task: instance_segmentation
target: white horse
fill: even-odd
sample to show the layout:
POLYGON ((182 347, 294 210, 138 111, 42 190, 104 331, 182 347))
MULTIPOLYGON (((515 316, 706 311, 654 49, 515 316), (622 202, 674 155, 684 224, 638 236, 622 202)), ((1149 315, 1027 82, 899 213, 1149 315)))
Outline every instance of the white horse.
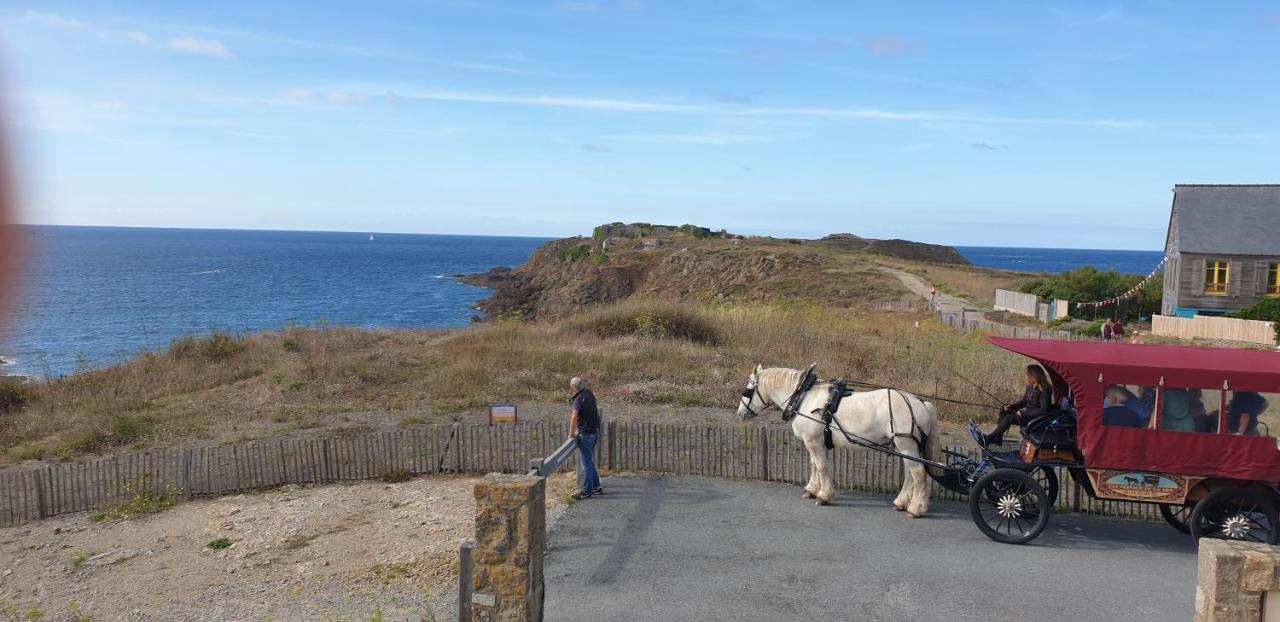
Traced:
MULTIPOLYGON (((831 426, 833 444, 838 447, 854 445, 842 434, 841 429, 858 439, 877 445, 891 445, 902 455, 938 461, 940 452, 939 424, 935 406, 913 394, 895 389, 880 389, 853 393, 841 399, 831 426)), ((830 383, 820 382, 798 397, 797 416, 790 422, 793 432, 804 444, 810 455, 811 476, 803 494, 803 498, 816 498, 819 505, 828 505, 835 494, 832 471, 824 439, 824 426, 821 415, 835 386, 830 383)), ((772 406, 784 408, 802 382, 804 371, 785 368, 763 368, 759 364, 749 377, 738 410, 738 416, 746 421, 772 406)), ((910 518, 924 516, 929 504, 926 465, 903 458, 906 474, 901 491, 893 502, 894 510, 906 511, 910 518)))

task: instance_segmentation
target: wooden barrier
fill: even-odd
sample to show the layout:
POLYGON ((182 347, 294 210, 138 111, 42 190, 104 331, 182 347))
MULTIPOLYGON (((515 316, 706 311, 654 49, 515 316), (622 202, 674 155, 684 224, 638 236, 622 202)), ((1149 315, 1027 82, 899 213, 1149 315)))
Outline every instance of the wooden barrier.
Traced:
MULTIPOLYGON (((447 473, 482 474, 493 472, 526 474, 531 460, 551 454, 564 440, 563 425, 535 422, 509 426, 469 424, 434 425, 325 438, 264 440, 218 446, 145 451, 76 463, 0 471, 0 525, 18 524, 50 516, 110 508, 139 494, 171 494, 177 500, 244 492, 290 484, 311 484, 447 473)), ((640 471, 805 484, 809 477, 809 455, 787 427, 775 425, 702 425, 611 421, 602 428, 598 464, 609 472, 640 471)), ((838 489, 894 494, 901 485, 902 461, 875 451, 853 448, 833 451, 834 479, 838 489)), ((1062 471, 1058 509, 1157 520, 1156 507, 1089 499, 1062 471)), ((934 498, 958 500, 962 497, 934 485, 934 498)), ((577 455, 570 455, 566 466, 576 467, 577 455)))
POLYGON ((995 290, 994 309, 1005 311, 1036 318, 1039 304, 1039 299, 1036 295, 1000 289, 995 290))
POLYGON ((1271 345, 1276 344, 1274 325, 1270 322, 1203 315, 1198 315, 1193 318, 1184 318, 1157 315, 1152 318, 1152 334, 1189 340, 1196 338, 1221 340, 1271 345))

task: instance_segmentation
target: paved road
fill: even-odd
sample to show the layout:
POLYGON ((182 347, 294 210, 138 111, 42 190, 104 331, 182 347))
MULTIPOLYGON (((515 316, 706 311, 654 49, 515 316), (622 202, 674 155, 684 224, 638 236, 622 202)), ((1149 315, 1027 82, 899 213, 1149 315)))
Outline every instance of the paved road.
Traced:
POLYGON ((990 541, 975 528, 963 503, 935 503, 928 518, 913 521, 889 508, 889 497, 841 492, 834 507, 820 508, 800 499, 798 486, 689 477, 636 476, 607 478, 608 496, 581 501, 568 508, 551 533, 546 568, 546 617, 550 620, 1119 620, 1187 620, 1192 618, 1196 559, 1192 540, 1163 525, 1055 514, 1043 536, 1028 546, 1003 545, 990 541))

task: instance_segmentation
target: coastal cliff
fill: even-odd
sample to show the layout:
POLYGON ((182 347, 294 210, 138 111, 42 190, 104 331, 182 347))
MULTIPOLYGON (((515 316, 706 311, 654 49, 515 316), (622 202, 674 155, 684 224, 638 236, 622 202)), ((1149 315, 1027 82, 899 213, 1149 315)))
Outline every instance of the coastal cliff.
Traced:
POLYGON ((817 240, 747 238, 700 227, 615 223, 598 227, 591 237, 573 237, 550 242, 536 250, 526 263, 516 268, 503 267, 461 278, 463 283, 490 288, 494 293, 476 306, 491 317, 559 318, 589 306, 615 302, 635 296, 666 299, 767 301, 772 300, 803 300, 841 308, 855 308, 912 298, 896 279, 886 277, 876 259, 882 257, 961 265, 969 264, 954 248, 899 240, 870 240, 844 233, 817 240))

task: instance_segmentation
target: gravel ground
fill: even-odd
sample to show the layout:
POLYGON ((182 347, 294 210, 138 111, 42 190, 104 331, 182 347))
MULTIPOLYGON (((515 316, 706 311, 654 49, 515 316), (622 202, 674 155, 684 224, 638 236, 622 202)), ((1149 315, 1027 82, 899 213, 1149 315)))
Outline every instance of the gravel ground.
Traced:
MULTIPOLYGON (((473 477, 427 477, 399 483, 366 482, 315 487, 289 486, 264 493, 186 502, 159 513, 131 519, 109 519, 96 523, 82 513, 0 530, 0 619, 9 607, 21 612, 38 611, 48 620, 176 620, 371 620, 451 619, 456 602, 457 542, 474 534, 473 477), (206 546, 218 538, 227 538, 232 546, 220 551, 206 546)), ((558 518, 573 487, 573 473, 553 476, 548 489, 549 519, 558 518)))

